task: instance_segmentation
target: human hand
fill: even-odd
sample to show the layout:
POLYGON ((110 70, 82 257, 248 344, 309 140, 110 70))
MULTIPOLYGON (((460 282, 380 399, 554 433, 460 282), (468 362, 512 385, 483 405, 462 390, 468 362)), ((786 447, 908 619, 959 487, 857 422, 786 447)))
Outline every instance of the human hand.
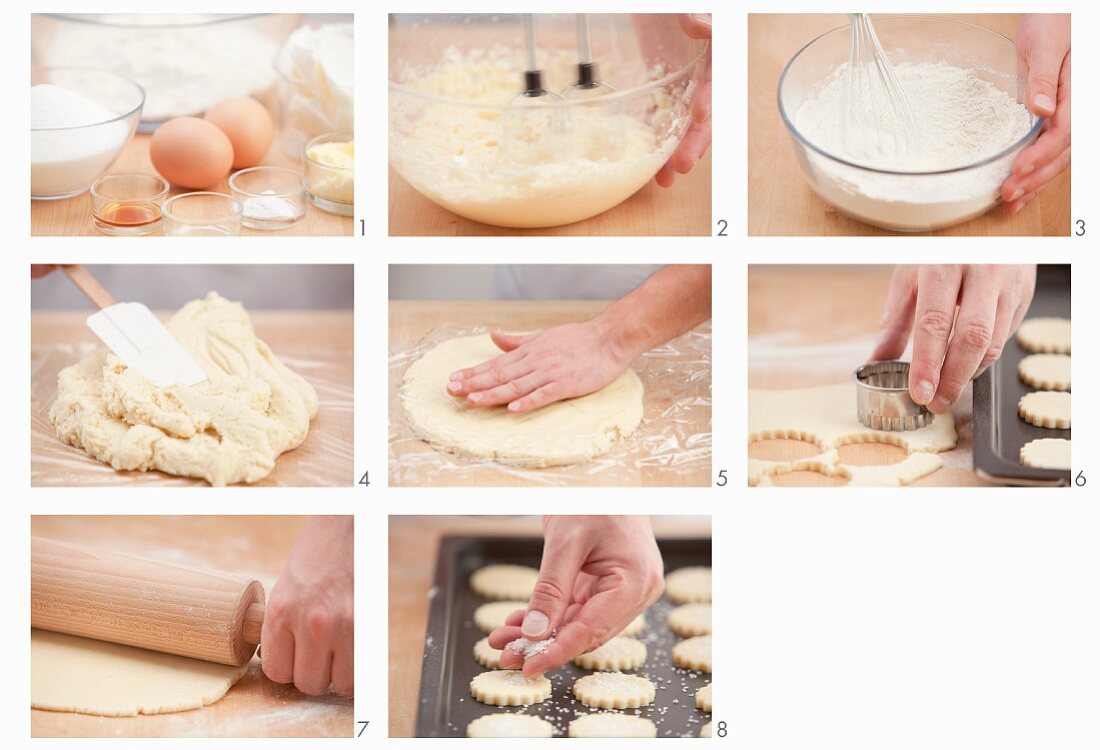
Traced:
POLYGON ((489 635, 489 646, 502 650, 500 665, 502 669, 522 668, 525 677, 532 677, 560 667, 579 655, 595 649, 626 628, 634 618, 657 600, 663 592, 663 562, 647 516, 546 516, 543 522, 544 550, 538 579, 526 611, 512 612, 504 626, 496 629, 489 635), (515 639, 544 640, 552 636, 554 640, 542 652, 525 659, 523 655, 505 647, 515 639))
MULTIPOLYGON (((711 106, 712 102, 711 69, 708 49, 707 66, 692 103, 692 119, 680 144, 656 175, 656 182, 663 187, 670 187, 674 182, 677 174, 687 174, 708 149, 712 138, 711 106)), ((680 14, 678 18, 681 28, 687 36, 693 39, 710 39, 712 27, 711 14, 680 14)))
POLYGON ((32 281, 46 276, 53 272, 58 268, 58 264, 31 264, 31 275, 32 281))
POLYGON ((353 519, 349 516, 319 516, 311 519, 300 534, 267 602, 261 637, 262 671, 274 682, 285 684, 293 683, 301 692, 311 695, 323 694, 331 687, 337 693, 352 694, 354 684, 354 624, 353 519))
POLYGON ((1048 118, 1043 130, 1035 142, 1020 152, 1013 164, 1012 174, 1000 188, 1007 214, 1015 214, 1036 197, 1039 190, 1069 166, 1071 113, 1070 100, 1070 16, 1066 14, 1031 14, 1025 16, 1016 34, 1017 57, 1021 68, 1027 72, 1026 104, 1031 113, 1048 118))
POLYGON ((935 413, 943 413, 958 399, 966 384, 1000 356, 1007 341, 1019 325, 1030 304, 1034 291, 1036 272, 1035 265, 902 265, 895 268, 872 360, 896 359, 904 353, 911 329, 915 335, 909 378, 909 391, 912 398, 935 413))

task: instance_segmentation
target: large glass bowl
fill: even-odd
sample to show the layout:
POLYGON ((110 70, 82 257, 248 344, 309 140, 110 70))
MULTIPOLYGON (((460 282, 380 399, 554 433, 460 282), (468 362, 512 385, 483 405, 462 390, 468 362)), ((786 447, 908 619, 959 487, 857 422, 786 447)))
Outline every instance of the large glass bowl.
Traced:
MULTIPOLYGON (((518 96, 524 87, 523 28, 521 15, 390 15, 389 50, 389 157, 391 166, 421 194, 450 211, 478 222, 507 227, 545 227, 567 224, 594 216, 626 200, 654 176, 680 142, 690 120, 691 101, 707 66, 708 43, 687 38, 674 14, 601 14, 588 16, 597 77, 613 86, 613 92, 567 91, 569 98, 518 96)), ((539 67, 544 71, 544 88, 560 93, 577 79, 576 14, 538 14, 535 19, 539 67)))
MULTIPOLYGON (((923 172, 882 170, 855 164, 825 150, 808 140, 794 125, 795 115, 802 103, 841 64, 848 60, 850 27, 846 25, 824 33, 799 50, 786 65, 778 83, 778 107, 805 176, 816 193, 842 213, 867 224, 895 231, 920 232, 955 225, 979 216, 1000 202, 999 187, 1009 175, 1016 155, 1037 138, 1045 120, 1032 116, 1032 127, 1018 141, 1001 152, 953 169, 923 172)), ((1019 70, 1013 40, 980 26, 953 20, 921 16, 875 17, 875 29, 892 63, 943 62, 972 71, 1023 103, 1027 74, 1019 70)))

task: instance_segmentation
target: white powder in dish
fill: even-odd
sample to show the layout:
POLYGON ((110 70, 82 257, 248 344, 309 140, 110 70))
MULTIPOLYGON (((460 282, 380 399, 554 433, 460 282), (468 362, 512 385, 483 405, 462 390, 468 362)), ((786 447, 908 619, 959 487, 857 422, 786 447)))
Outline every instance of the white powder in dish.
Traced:
POLYGON ((247 197, 243 202, 243 209, 242 214, 245 219, 266 220, 286 220, 295 219, 303 213, 302 209, 293 202, 276 195, 273 191, 269 190, 260 195, 247 197))

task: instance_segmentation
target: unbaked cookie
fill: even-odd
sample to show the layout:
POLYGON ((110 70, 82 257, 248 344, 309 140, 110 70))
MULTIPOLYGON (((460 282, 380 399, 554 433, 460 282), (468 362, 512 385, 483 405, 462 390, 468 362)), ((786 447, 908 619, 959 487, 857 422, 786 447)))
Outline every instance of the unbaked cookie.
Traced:
POLYGON ((1071 354, 1071 325, 1070 320, 1064 318, 1048 317, 1025 318, 1017 331, 1016 337, 1021 346, 1029 352, 1071 354))
POLYGON ((1018 407, 1020 417, 1027 423, 1045 428, 1067 429, 1071 427, 1071 393, 1057 391, 1040 391, 1026 394, 1020 399, 1018 407))
POLYGON ((522 714, 504 713, 497 713, 479 717, 471 722, 467 727, 466 736, 470 738, 531 737, 542 738, 551 738, 553 734, 553 725, 540 717, 522 714))
POLYGON ((502 651, 491 647, 488 642, 488 636, 479 640, 475 645, 473 651, 474 659, 480 664, 490 669, 500 669, 500 656, 502 651))
POLYGON ((711 602, 711 567, 692 566, 678 569, 668 574, 665 579, 666 593, 671 602, 678 603, 711 602))
POLYGON ((648 650, 643 642, 627 636, 616 636, 601 646, 592 651, 575 657, 573 661, 577 666, 588 670, 613 672, 638 669, 645 662, 648 650))
POLYGON ((711 633, 711 603, 691 603, 681 605, 670 612, 668 618, 668 623, 673 632, 683 637, 707 635, 711 633))
POLYGON ((711 672, 711 636, 707 635, 688 639, 681 641, 674 646, 672 652, 672 660, 675 666, 693 671, 711 672))
POLYGON ((513 612, 526 609, 528 603, 524 601, 499 601, 481 605, 474 612, 474 623, 481 631, 488 632, 505 625, 506 618, 513 612))
POLYGON ((504 706, 525 706, 540 702, 550 697, 552 690, 550 681, 544 675, 526 679, 519 670, 498 670, 481 673, 474 677, 470 684, 470 692, 474 699, 485 704, 504 706))
POLYGON ((626 636, 637 636, 645 630, 646 624, 645 616, 644 612, 635 617, 620 634, 626 636))
POLYGON ((699 735, 700 738, 709 738, 712 736, 711 731, 711 722, 708 722, 701 727, 699 735))
POLYGON ((504 564, 497 564, 484 567, 476 571, 470 578, 470 586, 475 593, 484 598, 494 600, 529 600, 538 577, 538 570, 527 566, 504 564))
POLYGON ((1020 460, 1023 465, 1037 468, 1060 470, 1071 470, 1071 440, 1046 438, 1031 441, 1022 446, 1020 453, 1020 460))
POLYGON ((1062 354, 1032 354, 1023 358, 1018 365, 1018 374, 1021 381, 1030 386, 1044 390, 1067 391, 1071 390, 1071 356, 1062 354))
POLYGON ((697 691, 695 698, 695 702, 697 709, 708 713, 712 712, 711 684, 709 684, 697 691))
POLYGON ((627 738, 656 738, 656 726, 651 720, 644 717, 612 713, 592 713, 580 717, 570 722, 568 729, 568 737, 574 738, 610 737, 627 738))
POLYGON ((648 680, 641 677, 614 672, 598 672, 578 679, 573 686, 574 696, 585 705, 597 708, 616 709, 637 708, 651 704, 655 697, 655 686, 648 680))

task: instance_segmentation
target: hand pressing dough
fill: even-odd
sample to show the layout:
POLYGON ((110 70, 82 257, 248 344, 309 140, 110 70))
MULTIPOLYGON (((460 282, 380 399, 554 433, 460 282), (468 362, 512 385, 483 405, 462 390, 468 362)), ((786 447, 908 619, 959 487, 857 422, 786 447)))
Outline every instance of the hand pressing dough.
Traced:
POLYGON ((690 603, 679 606, 669 613, 668 622, 672 631, 678 635, 684 637, 707 635, 711 633, 711 622, 712 618, 711 603, 690 603))
POLYGON ((703 603, 711 601, 712 572, 710 567, 696 566, 687 566, 671 572, 665 577, 666 596, 673 602, 677 604, 690 603, 703 603))
POLYGON ((577 656, 573 659, 574 664, 583 669, 598 671, 623 671, 636 670, 645 663, 647 652, 646 645, 637 639, 626 636, 616 636, 592 651, 577 656))
POLYGON ((33 708, 107 716, 131 716, 192 710, 216 702, 245 674, 249 666, 230 666, 38 629, 31 629, 31 704, 33 708))
POLYGON ((118 470, 158 470, 172 475, 200 478, 215 486, 256 482, 272 472, 277 456, 302 444, 319 406, 315 389, 279 361, 265 343, 256 338, 249 316, 239 303, 230 302, 212 292, 205 299, 189 302, 167 322, 167 328, 207 375, 207 380, 194 386, 157 387, 105 349, 99 349, 80 362, 60 371, 57 397, 48 414, 59 438, 118 470))
POLYGON ((679 668, 710 673, 712 669, 711 644, 711 636, 707 635, 687 639, 679 642, 672 648, 672 663, 679 668))
POLYGON ((498 713, 479 717, 471 722, 467 727, 466 736, 470 738, 529 737, 546 738, 553 738, 553 725, 540 717, 522 714, 498 713))
POLYGON ((568 737, 574 738, 612 737, 617 738, 656 738, 656 727, 652 720, 643 717, 612 713, 593 713, 584 715, 570 722, 568 729, 568 737))
POLYGON ((1022 347, 1030 352, 1071 354, 1071 323, 1069 319, 1053 317, 1026 318, 1017 330, 1016 337, 1022 347))
POLYGON ((696 692, 695 699, 696 708, 707 713, 712 713, 712 685, 710 683, 696 692))
POLYGON ((514 414, 505 407, 471 408, 464 399, 451 396, 446 389, 451 372, 486 362, 502 354, 487 334, 452 339, 428 351, 406 370, 401 395, 407 417, 414 433, 437 449, 479 459, 499 459, 525 466, 544 467, 584 462, 611 449, 613 445, 633 433, 641 421, 643 412, 643 387, 637 375, 629 369, 600 391, 581 397, 555 403, 524 414, 514 414))
POLYGON ((1051 391, 1039 391, 1026 394, 1020 399, 1018 407, 1019 415, 1025 422, 1037 426, 1050 429, 1067 429, 1071 427, 1071 394, 1065 392, 1051 391))
POLYGON ((954 448, 957 440, 952 415, 948 413, 937 415, 932 425, 914 431, 890 432, 873 430, 862 425, 857 419, 855 385, 847 383, 813 388, 782 390, 749 389, 748 442, 769 439, 792 439, 812 442, 822 450, 821 454, 811 458, 793 461, 748 460, 748 485, 753 486, 771 484, 769 476, 803 470, 814 471, 830 476, 840 475, 849 478, 849 486, 897 486, 909 483, 938 469, 942 464, 941 459, 933 454, 954 448), (905 449, 909 455, 898 463, 887 466, 859 467, 840 463, 836 449, 842 445, 862 442, 888 443, 905 449))
POLYGON ((642 677, 613 672, 599 672, 579 679, 573 685, 574 696, 585 705, 596 708, 615 709, 637 708, 651 704, 655 697, 655 687, 652 682, 642 677))
POLYGON ((1018 365, 1018 374, 1021 381, 1027 385, 1044 390, 1071 391, 1071 356, 1060 354, 1032 354, 1023 358, 1018 365))
POLYGON ((1021 463, 1027 466, 1046 469, 1063 470, 1067 471, 1071 469, 1071 440, 1045 438, 1030 441, 1021 447, 1020 456, 1021 463))
POLYGON ((516 670, 499 670, 484 672, 474 677, 470 684, 471 695, 475 700, 489 705, 510 706, 525 706, 538 703, 550 697, 552 690, 550 681, 542 675, 532 678, 525 678, 521 672, 516 670))
POLYGON ((473 591, 483 598, 495 600, 529 600, 538 577, 538 571, 531 567, 507 564, 485 566, 477 571, 470 577, 470 585, 473 591))
POLYGON ((520 610, 526 610, 528 601, 503 601, 487 603, 478 607, 474 613, 474 623, 481 630, 488 633, 505 625, 506 618, 513 612, 520 610))

